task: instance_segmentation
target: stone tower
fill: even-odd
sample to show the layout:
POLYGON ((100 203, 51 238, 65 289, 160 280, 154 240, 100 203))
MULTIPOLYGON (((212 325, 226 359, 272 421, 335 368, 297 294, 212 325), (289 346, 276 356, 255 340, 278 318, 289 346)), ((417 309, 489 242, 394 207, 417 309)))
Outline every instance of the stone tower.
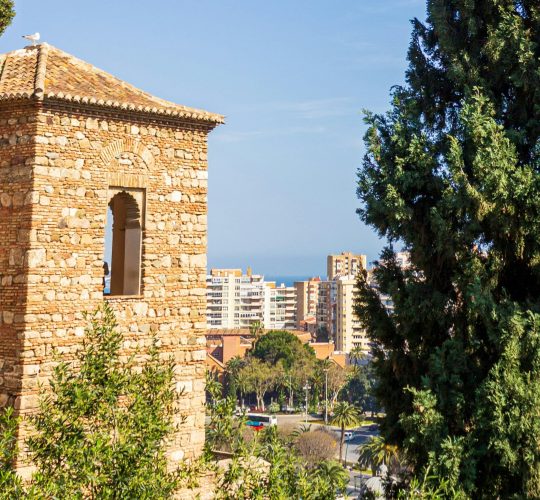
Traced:
POLYGON ((160 100, 52 46, 42 44, 0 55, 0 405, 12 404, 23 415, 35 410, 39 391, 38 384, 50 377, 54 350, 69 360, 77 349, 84 331, 83 311, 92 311, 105 299, 113 306, 125 341, 125 352, 150 344, 154 332, 164 353, 175 357, 178 390, 184 390, 180 408, 188 418, 174 439, 170 454, 171 461, 199 455, 204 441, 205 288, 207 225, 207 135, 224 117, 160 100))

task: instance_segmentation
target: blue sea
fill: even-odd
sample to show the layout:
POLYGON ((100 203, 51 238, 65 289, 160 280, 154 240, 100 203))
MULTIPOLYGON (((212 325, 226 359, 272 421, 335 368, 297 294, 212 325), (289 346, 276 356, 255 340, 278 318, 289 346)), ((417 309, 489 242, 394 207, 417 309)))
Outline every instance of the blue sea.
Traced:
MULTIPOLYGON (((278 286, 283 283, 287 286, 293 286, 295 281, 306 281, 315 276, 310 275, 303 275, 281 276, 265 275, 265 281, 275 281, 278 286)), ((320 279, 325 279, 322 275, 320 279)))

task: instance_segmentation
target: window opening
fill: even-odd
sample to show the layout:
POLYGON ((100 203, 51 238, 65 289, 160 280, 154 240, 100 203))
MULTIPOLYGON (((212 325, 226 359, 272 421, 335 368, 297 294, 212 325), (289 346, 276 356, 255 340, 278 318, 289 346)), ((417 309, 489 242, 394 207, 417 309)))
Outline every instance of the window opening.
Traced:
POLYGON ((139 190, 109 189, 109 193, 111 197, 108 206, 105 234, 105 247, 103 269, 103 290, 105 295, 140 295, 141 268, 143 219, 142 214, 144 206, 144 192, 139 190))

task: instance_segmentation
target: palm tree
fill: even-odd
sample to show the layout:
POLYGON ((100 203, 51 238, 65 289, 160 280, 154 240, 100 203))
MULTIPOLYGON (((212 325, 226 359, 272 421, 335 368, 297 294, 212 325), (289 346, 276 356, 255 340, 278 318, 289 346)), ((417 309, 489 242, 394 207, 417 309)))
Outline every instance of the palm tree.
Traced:
POLYGON ((240 400, 242 397, 242 392, 243 387, 238 379, 241 368, 245 365, 245 360, 239 357, 240 356, 235 356, 229 360, 226 364, 225 376, 227 393, 228 396, 233 396, 238 400, 238 396, 237 392, 240 392, 240 400))
POLYGON ((366 354, 363 349, 361 345, 355 345, 349 354, 349 358, 352 364, 355 366, 359 363, 358 362, 363 360, 366 358, 366 354))
POLYGON ((340 492, 344 490, 349 480, 349 474, 343 467, 343 466, 336 462, 331 460, 325 460, 319 464, 316 471, 316 475, 327 485, 332 493, 336 493, 336 490, 340 492))
POLYGON ((255 341, 255 342, 259 339, 263 332, 263 326, 261 321, 260 320, 256 320, 252 322, 251 323, 249 328, 250 330, 250 334, 254 337, 255 341))
POLYGON ((291 432, 289 437, 291 441, 295 441, 303 434, 311 431, 311 424, 303 424, 298 427, 297 427, 291 432))
POLYGON ((389 466, 392 461, 399 461, 399 451, 397 446, 389 443, 381 436, 373 436, 370 441, 360 447, 360 450, 358 462, 361 467, 370 468, 374 474, 381 465, 389 466))
POLYGON ((360 423, 361 419, 360 413, 356 407, 347 402, 339 402, 335 405, 332 419, 330 424, 340 427, 341 433, 339 455, 339 460, 342 461, 342 454, 344 441, 345 431, 346 428, 358 425, 360 423))

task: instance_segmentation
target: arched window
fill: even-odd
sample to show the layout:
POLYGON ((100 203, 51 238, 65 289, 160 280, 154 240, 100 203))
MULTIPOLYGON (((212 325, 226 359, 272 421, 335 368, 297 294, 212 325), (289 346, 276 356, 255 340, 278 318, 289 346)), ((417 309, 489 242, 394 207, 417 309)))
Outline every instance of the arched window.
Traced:
POLYGON ((111 295, 140 295, 141 271, 142 237, 143 226, 144 190, 110 188, 109 193, 110 199, 108 207, 105 248, 104 271, 104 293, 111 295))

